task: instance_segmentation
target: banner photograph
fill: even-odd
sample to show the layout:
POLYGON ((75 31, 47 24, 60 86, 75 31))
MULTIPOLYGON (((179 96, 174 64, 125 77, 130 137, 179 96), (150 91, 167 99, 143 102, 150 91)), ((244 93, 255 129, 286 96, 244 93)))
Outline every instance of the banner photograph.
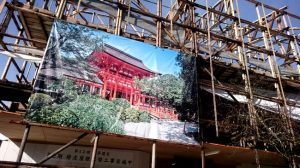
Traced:
POLYGON ((26 121, 76 128, 155 139, 192 144, 197 144, 198 131, 197 112, 196 61, 194 57, 172 50, 157 47, 137 41, 114 35, 98 30, 57 20, 53 25, 42 65, 39 71, 38 77, 34 87, 34 93, 29 101, 30 105, 26 114, 26 121))

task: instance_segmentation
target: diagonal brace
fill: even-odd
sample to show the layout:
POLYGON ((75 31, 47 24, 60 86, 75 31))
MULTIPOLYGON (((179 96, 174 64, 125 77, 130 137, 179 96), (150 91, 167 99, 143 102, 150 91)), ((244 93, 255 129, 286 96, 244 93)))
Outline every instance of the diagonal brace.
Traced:
POLYGON ((45 157, 38 162, 37 161, 37 165, 41 165, 42 164, 53 157, 54 156, 65 149, 78 141, 87 135, 88 135, 88 133, 84 133, 82 134, 68 143, 58 149, 54 151, 50 154, 45 157))

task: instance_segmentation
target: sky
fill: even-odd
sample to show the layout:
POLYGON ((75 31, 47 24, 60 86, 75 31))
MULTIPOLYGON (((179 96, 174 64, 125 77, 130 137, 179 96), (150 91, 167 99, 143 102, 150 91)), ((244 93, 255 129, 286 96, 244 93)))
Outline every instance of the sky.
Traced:
MULTIPOLYGON (((93 34, 99 37, 105 37, 104 42, 134 57, 139 59, 150 69, 155 72, 162 74, 168 74, 179 75, 181 68, 176 65, 176 59, 178 52, 172 50, 160 48, 149 44, 130 39, 119 36, 114 35, 106 32, 90 28, 87 29, 93 33, 93 34)), ((77 26, 82 27, 81 25, 77 25, 64 22, 56 22, 57 26, 53 27, 58 30, 51 30, 58 32, 58 33, 65 30, 60 29, 60 24, 68 24, 71 26, 77 26)), ((62 49, 61 54, 63 58, 64 54, 62 49)), ((88 51, 91 53, 94 51, 88 51)))
POLYGON ((103 32, 99 32, 99 34, 105 34, 109 36, 105 41, 106 43, 115 47, 118 49, 123 51, 143 61, 143 62, 147 67, 156 72, 158 72, 162 74, 173 74, 175 75, 180 73, 180 67, 176 65, 176 57, 178 53, 178 52, 167 49, 164 49, 157 47, 141 42, 125 38, 118 36, 113 35, 103 32))
MULTIPOLYGON (((166 50, 162 50, 149 45, 141 45, 144 43, 139 42, 137 43, 132 40, 126 40, 122 38, 116 36, 112 36, 107 42, 110 44, 114 43, 114 46, 129 53, 138 58, 142 59, 146 65, 150 68, 154 70, 162 71, 166 73, 175 73, 179 71, 179 69, 173 68, 168 69, 161 67, 162 63, 166 65, 173 65, 175 60, 171 58, 173 58, 176 53, 175 51, 166 50)), ((295 14, 300 16, 300 0, 259 0, 259 1, 275 7, 279 8, 286 5, 288 7, 287 11, 295 14)), ((255 11, 255 5, 248 5, 251 3, 239 0, 238 0, 239 6, 241 13, 241 18, 246 19, 252 21, 256 20, 257 18, 255 11)), ((0 74, 1 76, 5 63, 8 58, 0 54, 0 74)), ((8 80, 16 80, 15 75, 16 70, 14 67, 8 74, 8 80)), ((155 11, 156 5, 152 3, 145 3, 146 6, 149 7, 150 11, 155 11)), ((292 20, 293 26, 300 27, 300 20, 296 21, 292 20)), ((17 34, 15 33, 11 33, 16 31, 11 25, 7 31, 11 34, 17 34)), ((168 6, 172 0, 163 0, 163 5, 168 6)), ((211 6, 217 2, 217 0, 209 0, 209 5, 211 6)), ((168 11, 167 7, 163 7, 163 15, 166 15, 168 11)), ((36 3, 40 6, 42 5, 41 0, 36 0, 36 3)), ((4 11, 0 15, 0 20, 3 21, 4 11)), ((22 61, 17 59, 17 64, 21 65, 22 61)), ((205 1, 200 0, 198 3, 205 4, 205 1)), ((205 11, 198 11, 200 15, 205 11)), ((7 37, 5 41, 10 41, 7 37)), ((30 72, 31 76, 34 72, 30 72)), ((268 10, 265 11, 268 13, 268 10)), ((22 0, 20 1, 26 1, 22 0)))

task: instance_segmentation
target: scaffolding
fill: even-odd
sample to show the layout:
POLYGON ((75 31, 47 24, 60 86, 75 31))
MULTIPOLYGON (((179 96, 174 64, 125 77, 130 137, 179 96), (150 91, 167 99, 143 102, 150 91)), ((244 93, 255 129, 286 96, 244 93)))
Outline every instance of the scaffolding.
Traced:
MULTIPOLYGON (((296 168, 295 158, 299 151, 295 152, 295 147, 299 147, 299 141, 294 126, 299 124, 300 114, 293 113, 292 108, 300 108, 299 98, 288 98, 293 93, 300 94, 300 27, 300 17, 287 11, 287 6, 278 8, 253 0, 219 0, 213 5, 207 1, 185 0, 174 0, 170 2, 159 0, 104 0, 100 1, 92 0, 2 0, 0 7, 1 24, 0 29, 0 55, 5 61, 0 80, 0 111, 23 113, 27 107, 27 101, 30 96, 47 43, 53 22, 57 19, 72 23, 86 26, 153 45, 178 51, 197 57, 198 67, 198 88, 212 94, 212 101, 211 99, 213 118, 210 122, 214 123, 215 136, 219 138, 221 129, 219 106, 218 98, 223 96, 220 91, 224 91, 236 104, 245 104, 247 109, 251 140, 246 141, 252 145, 241 145, 241 146, 254 148, 257 167, 260 167, 260 158, 257 150, 262 137, 260 129, 264 129, 272 137, 287 146, 279 150, 287 159, 290 167, 296 168), (281 119, 285 131, 289 138, 284 140, 278 137, 278 133, 265 122, 260 112, 262 108, 266 111, 271 111, 281 119), (272 110, 264 108, 257 103, 258 100, 273 102, 279 107, 272 110), (237 94, 246 98, 243 102, 237 98, 237 94), (8 73, 14 73, 14 79, 8 78, 8 73), (256 16, 256 20, 250 20, 252 16, 256 16), (241 6, 247 6, 247 12, 241 6), (246 12, 248 18, 243 17, 246 12)), ((23 137, 17 162, 19 165, 30 128, 30 123, 26 123, 26 128, 23 137)), ((203 133, 206 121, 203 117, 205 112, 201 109, 199 113, 200 139, 204 141, 203 133)), ((88 133, 84 133, 50 155, 50 157, 84 137, 88 133)), ((152 167, 155 166, 156 141, 152 143, 152 167)), ((201 142, 201 151, 202 167, 204 167, 205 153, 205 143, 201 142)), ((94 149, 97 148, 99 133, 91 132, 95 134, 94 143, 94 149)), ((37 164, 40 165, 50 158, 46 158, 37 164)), ((94 166, 93 160, 90 167, 94 166)))

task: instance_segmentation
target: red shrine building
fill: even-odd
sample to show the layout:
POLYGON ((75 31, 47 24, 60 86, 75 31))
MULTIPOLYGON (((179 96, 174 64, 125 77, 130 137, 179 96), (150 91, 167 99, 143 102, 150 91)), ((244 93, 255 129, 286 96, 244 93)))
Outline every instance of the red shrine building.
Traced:
MULTIPOLYGON (((97 69, 95 72, 100 81, 92 80, 81 79, 76 77, 77 84, 83 87, 87 87, 91 93, 97 94, 101 97, 110 100, 117 98, 123 98, 127 100, 132 106, 137 108, 148 112, 154 117, 161 119, 168 119, 177 120, 178 118, 174 108, 168 107, 162 102, 158 101, 156 97, 150 96, 142 93, 140 89, 136 85, 135 78, 141 79, 147 77, 153 77, 160 74, 151 70, 145 66, 141 60, 134 57, 118 49, 107 44, 105 44, 96 50, 92 52, 88 59, 89 64, 97 69)), ((74 77, 74 75, 70 75, 70 77, 74 77)))

